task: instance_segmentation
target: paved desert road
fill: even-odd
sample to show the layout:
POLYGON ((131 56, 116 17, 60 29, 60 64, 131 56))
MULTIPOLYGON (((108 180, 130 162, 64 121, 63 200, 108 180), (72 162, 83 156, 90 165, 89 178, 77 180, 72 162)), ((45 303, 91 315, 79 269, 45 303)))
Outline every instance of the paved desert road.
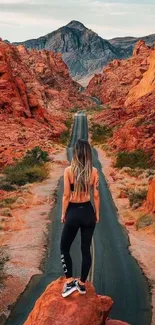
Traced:
MULTIPOLYGON (((118 222, 117 217, 117 211, 112 198, 103 174, 101 170, 101 166, 95 150, 93 148, 93 160, 94 166, 98 168, 100 176, 100 193, 101 197, 100 218, 100 222, 96 227, 93 239, 93 260, 92 267, 89 278, 93 281, 97 293, 111 296, 115 302, 110 317, 126 321, 132 325, 151 325, 151 303, 149 293, 149 286, 136 261, 130 254, 128 248, 129 243, 126 231, 118 222)), ((63 274, 60 259, 59 245, 62 228, 60 221, 63 180, 61 179, 59 183, 57 203, 51 213, 53 219, 52 228, 49 232, 50 237, 48 255, 45 264, 45 273, 41 276, 34 276, 31 280, 28 286, 17 302, 6 324, 9 325, 22 325, 33 307, 36 300, 41 294, 49 283, 63 274)), ((68 158, 71 159, 72 153, 72 148, 74 144, 79 137, 87 139, 88 133, 87 119, 84 113, 75 114, 74 124, 70 144, 68 150, 68 158)), ((78 235, 75 242, 72 246, 72 254, 74 269, 74 275, 79 277, 81 256, 80 255, 80 236, 78 235)))

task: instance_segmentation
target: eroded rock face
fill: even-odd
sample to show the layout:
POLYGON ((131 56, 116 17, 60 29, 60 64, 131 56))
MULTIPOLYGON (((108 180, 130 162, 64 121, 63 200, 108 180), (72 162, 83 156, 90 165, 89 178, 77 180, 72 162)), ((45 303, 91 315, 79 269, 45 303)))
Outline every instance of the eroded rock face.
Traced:
POLYGON ((74 325, 72 324, 79 325, 104 325, 108 314, 112 306, 113 302, 110 297, 102 296, 97 295, 91 283, 87 283, 87 294, 82 296, 77 291, 65 299, 61 296, 62 288, 65 282, 65 278, 60 278, 50 284, 49 284, 45 291, 42 295, 37 301, 33 309, 24 325, 62 325, 74 325))
POLYGON ((148 211, 149 212, 155 213, 155 179, 154 179, 150 182, 149 186, 146 200, 145 207, 148 211))
POLYGON ((52 139, 59 137, 62 132, 66 130, 65 122, 68 110, 75 107, 85 107, 92 106, 92 102, 79 92, 79 85, 71 79, 67 67, 62 60, 61 55, 46 50, 40 51, 35 50, 29 51, 22 46, 16 47, 0 40, 0 137, 1 141, 0 152, 0 168, 7 164, 12 162, 13 158, 20 158, 24 151, 35 146, 39 146, 48 148, 51 144, 52 139))
POLYGON ((150 52, 149 61, 149 66, 146 72, 144 73, 142 78, 138 84, 134 87, 130 89, 128 96, 125 102, 125 106, 127 107, 132 106, 138 108, 138 107, 143 108, 150 105, 155 109, 155 50, 154 50, 150 52))
POLYGON ((87 88, 87 90, 90 94, 99 98, 103 104, 109 104, 115 107, 119 107, 124 105, 127 96, 129 92, 132 87, 138 84, 143 77, 143 73, 148 70, 149 64, 149 57, 152 51, 150 47, 146 46, 143 41, 139 41, 136 45, 133 56, 127 60, 114 60, 105 67, 103 73, 95 76, 90 82, 87 88))
POLYGON ((114 132, 112 139, 110 139, 109 144, 115 151, 124 150, 131 151, 137 149, 143 149, 147 152, 152 154, 154 161, 155 159, 155 81, 155 50, 145 45, 144 41, 139 41, 136 45, 133 55, 129 60, 115 60, 105 68, 103 74, 96 75, 90 82, 87 88, 87 92, 94 96, 98 97, 102 103, 109 105, 106 109, 97 114, 96 119, 100 122, 113 128, 117 126, 114 132))
POLYGON ((25 114, 27 117, 36 116, 42 119, 45 112, 51 112, 57 108, 60 109, 68 109, 76 106, 79 107, 88 106, 91 102, 79 93, 79 85, 71 79, 67 67, 62 60, 61 54, 59 54, 46 50, 40 51, 34 50, 28 51, 22 46, 16 47, 12 45, 9 45, 4 42, 0 41, 0 99, 0 108, 5 111, 12 112, 15 116, 25 114))

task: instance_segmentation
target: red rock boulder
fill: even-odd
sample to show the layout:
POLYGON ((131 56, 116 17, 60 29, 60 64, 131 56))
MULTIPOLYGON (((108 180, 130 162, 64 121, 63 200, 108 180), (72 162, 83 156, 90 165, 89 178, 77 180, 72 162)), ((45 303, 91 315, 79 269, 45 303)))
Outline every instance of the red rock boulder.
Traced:
POLYGON ((33 309, 24 325, 74 325, 104 325, 109 312, 113 304, 113 300, 109 297, 97 295, 95 292, 93 285, 89 282, 86 284, 87 290, 87 295, 80 295, 77 291, 68 297, 64 299, 61 295, 62 289, 65 282, 65 278, 60 278, 48 285, 45 291, 42 295, 37 301, 33 309))

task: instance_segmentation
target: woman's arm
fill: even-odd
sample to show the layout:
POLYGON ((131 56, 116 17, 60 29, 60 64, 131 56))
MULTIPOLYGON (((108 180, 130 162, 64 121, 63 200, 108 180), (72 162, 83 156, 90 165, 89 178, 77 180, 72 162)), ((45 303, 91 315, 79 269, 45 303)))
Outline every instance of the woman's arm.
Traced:
POLYGON ((64 190, 62 202, 62 213, 61 222, 64 223, 65 221, 65 217, 67 208, 69 203, 70 197, 70 185, 68 173, 68 168, 66 168, 64 172, 64 190))
POLYGON ((99 222, 99 218, 100 202, 99 187, 99 176, 98 171, 97 169, 95 173, 94 186, 94 202, 96 217, 96 221, 97 223, 99 222))

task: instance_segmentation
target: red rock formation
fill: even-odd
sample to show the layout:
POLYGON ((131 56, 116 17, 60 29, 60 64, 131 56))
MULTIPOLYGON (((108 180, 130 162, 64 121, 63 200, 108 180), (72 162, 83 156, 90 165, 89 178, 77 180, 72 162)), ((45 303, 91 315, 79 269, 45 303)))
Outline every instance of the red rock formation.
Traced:
POLYGON ((61 295, 62 288, 66 279, 60 277, 57 281, 50 283, 42 295, 37 301, 33 309, 24 325, 53 325, 57 324, 70 325, 84 325, 104 325, 108 314, 112 306, 113 302, 110 297, 102 296, 97 295, 91 283, 87 283, 87 294, 82 296, 76 291, 70 296, 64 299, 61 295))
POLYGON ((148 211, 149 212, 155 213, 155 179, 154 179, 150 182, 149 186, 146 200, 144 207, 145 205, 145 207, 148 211))
POLYGON ((67 67, 62 60, 61 55, 56 53, 50 52, 45 50, 41 51, 34 50, 28 51, 22 46, 15 47, 0 40, 0 137, 1 141, 0 152, 0 167, 11 162, 14 157, 18 158, 28 149, 36 145, 40 145, 47 148, 52 139, 59 136, 66 128, 64 123, 68 109, 75 107, 87 107, 93 103, 79 92, 79 85, 71 79, 67 67))
POLYGON ((130 90, 127 98, 125 102, 125 106, 127 107, 132 106, 137 108, 140 107, 140 108, 145 107, 150 105, 149 100, 150 97, 152 102, 151 105, 154 110, 155 108, 155 50, 154 50, 150 53, 149 60, 149 67, 147 71, 143 74, 143 77, 139 83, 134 87, 130 90))
POLYGON ((143 73, 148 70, 149 62, 149 56, 151 52, 151 48, 145 45, 144 41, 139 41, 136 46, 132 57, 126 60, 114 60, 105 67, 103 73, 95 76, 89 83, 87 90, 92 96, 96 96, 100 99, 102 103, 107 104, 114 106, 115 108, 124 105, 125 101, 130 89, 134 86, 139 83, 143 76, 143 73))
POLYGON ((132 57, 126 60, 114 60, 104 69, 103 74, 97 75, 91 80, 87 88, 87 92, 97 97, 105 104, 109 104, 109 107, 98 114, 96 117, 98 121, 112 127, 117 127, 114 130, 113 138, 109 141, 109 145, 113 147, 114 150, 126 150, 130 151, 140 148, 152 154, 155 161, 155 81, 155 50, 145 45, 144 41, 139 41, 136 46, 132 57))

